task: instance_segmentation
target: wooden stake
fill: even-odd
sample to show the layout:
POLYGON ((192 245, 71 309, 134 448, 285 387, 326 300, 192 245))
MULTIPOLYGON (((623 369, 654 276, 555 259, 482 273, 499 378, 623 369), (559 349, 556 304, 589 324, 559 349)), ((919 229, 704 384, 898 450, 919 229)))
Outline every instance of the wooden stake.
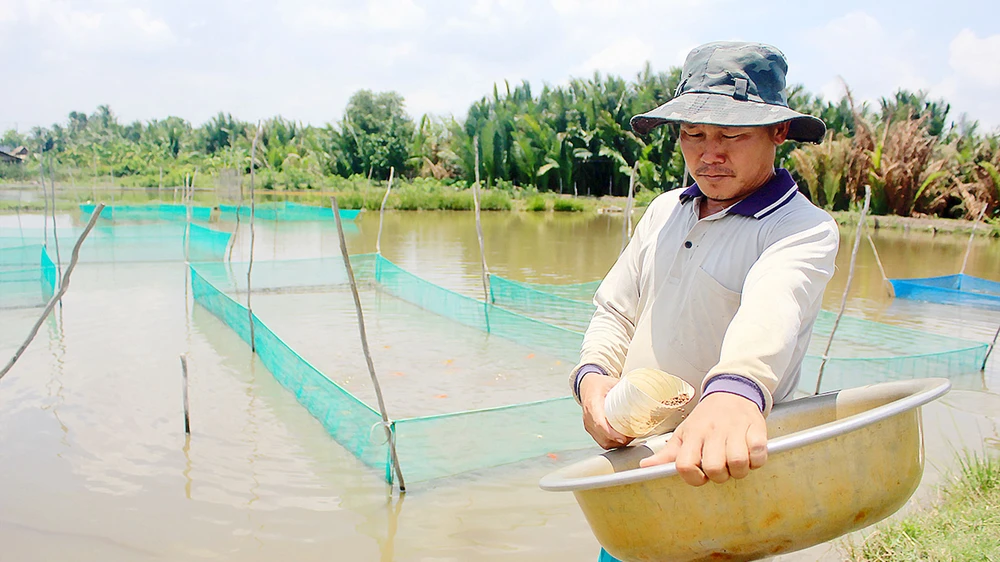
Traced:
POLYGON ((479 151, 478 134, 474 139, 475 165, 475 182, 473 186, 473 192, 475 208, 475 215, 477 234, 481 258, 482 281, 484 293, 484 302, 490 302, 489 279, 489 272, 485 258, 484 241, 481 224, 479 190, 480 181, 479 166, 479 151))
POLYGON ((851 256, 849 274, 843 293, 840 309, 833 326, 826 345, 822 358, 822 362, 819 371, 814 395, 819 394, 825 367, 829 359, 829 353, 835 333, 839 325, 840 320, 844 313, 855 269, 856 259, 866 216, 869 209, 871 194, 871 186, 865 185, 865 198, 863 207, 861 211, 858 223, 858 228, 851 256))
POLYGON ((376 254, 381 255, 380 244, 382 234, 383 226, 384 213, 387 201, 391 190, 394 173, 394 167, 391 167, 387 188, 382 200, 380 208, 379 227, 376 242, 376 254))
POLYGON ((58 292, 51 298, 40 317, 31 330, 27 338, 8 363, 0 372, 0 379, 7 374, 27 348, 36 335, 46 318, 68 289, 70 278, 79 258, 79 252, 82 244, 95 225, 104 207, 104 203, 98 203, 87 225, 75 244, 72 253, 70 262, 62 278, 58 292))
POLYGON ((967 248, 964 257, 962 266, 960 271, 960 275, 964 275, 967 265, 976 229, 979 223, 983 218, 989 205, 984 202, 983 207, 972 227, 967 245, 967 248))
MULTIPOLYGON (((870 233, 866 231, 866 236, 872 250, 885 287, 890 298, 894 298, 895 296, 894 288, 890 280, 887 276, 884 268, 879 256, 877 249, 870 233)), ((860 228, 863 225, 859 225, 860 228)))
POLYGON ((985 371, 985 368, 989 357, 993 350, 1000 335, 1000 326, 998 329, 989 347, 985 356, 981 367, 981 371, 985 371))
POLYGON ((187 357, 184 353, 180 356, 181 368, 182 366, 183 400, 184 428, 186 436, 191 434, 190 426, 189 405, 189 383, 187 357))
POLYGON ((247 305, 250 328, 250 339, 252 351, 256 351, 255 343, 254 324, 254 318, 251 306, 251 280, 254 254, 255 232, 255 202, 254 181, 255 175, 254 164, 256 148, 262 132, 262 122, 258 120, 258 126, 251 148, 250 203, 250 234, 251 232, 249 261, 247 275, 247 305))
POLYGON ((49 180, 51 188, 51 198, 52 202, 51 209, 51 214, 53 230, 53 237, 56 253, 56 263, 58 271, 58 278, 62 277, 61 255, 56 222, 56 195, 54 179, 54 173, 51 155, 49 158, 49 180))
POLYGON ((401 493, 405 493, 405 483, 401 470, 395 446, 395 434, 394 427, 388 416, 379 382, 377 378, 367 338, 363 312, 359 295, 349 256, 336 197, 331 197, 331 206, 333 210, 337 227, 340 247, 355 304, 361 341, 367 365, 374 387, 378 404, 382 418, 382 424, 385 430, 390 450, 391 460, 397 477, 399 481, 399 488, 401 493))

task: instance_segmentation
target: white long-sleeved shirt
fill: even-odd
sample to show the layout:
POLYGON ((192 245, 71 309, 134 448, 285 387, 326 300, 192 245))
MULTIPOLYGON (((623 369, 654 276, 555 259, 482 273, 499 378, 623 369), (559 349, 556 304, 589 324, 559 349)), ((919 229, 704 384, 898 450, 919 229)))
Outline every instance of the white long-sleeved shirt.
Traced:
POLYGON ((743 377, 758 385, 764 397, 764 415, 768 414, 774 402, 790 398, 796 387, 814 323, 820 309, 823 291, 833 274, 840 236, 834 219, 803 197, 788 172, 780 168, 770 181, 739 203, 699 220, 701 192, 697 186, 662 194, 650 204, 628 245, 598 289, 594 301, 597 308, 585 336, 579 365, 572 372, 570 382, 574 385, 578 369, 592 363, 614 377, 642 367, 657 368, 686 380, 700 393, 685 410, 677 413, 677 424, 693 408, 707 384, 714 376, 728 374, 743 377))

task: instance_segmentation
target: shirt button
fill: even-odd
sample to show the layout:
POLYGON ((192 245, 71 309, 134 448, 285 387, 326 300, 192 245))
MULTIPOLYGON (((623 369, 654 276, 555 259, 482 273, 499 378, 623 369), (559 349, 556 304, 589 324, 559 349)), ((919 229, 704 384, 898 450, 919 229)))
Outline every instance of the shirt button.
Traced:
POLYGON ((686 248, 690 249, 692 246, 693 245, 691 241, 685 241, 684 246, 686 248))

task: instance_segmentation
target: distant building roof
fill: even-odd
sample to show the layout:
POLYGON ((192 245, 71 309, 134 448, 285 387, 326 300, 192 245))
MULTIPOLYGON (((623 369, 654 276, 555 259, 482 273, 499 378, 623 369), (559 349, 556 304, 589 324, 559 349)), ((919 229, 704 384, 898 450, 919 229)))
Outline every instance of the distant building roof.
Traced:
POLYGON ((4 146, 0 146, 0 162, 9 163, 11 162, 20 163, 28 156, 28 150, 22 146, 16 148, 12 148, 4 146))

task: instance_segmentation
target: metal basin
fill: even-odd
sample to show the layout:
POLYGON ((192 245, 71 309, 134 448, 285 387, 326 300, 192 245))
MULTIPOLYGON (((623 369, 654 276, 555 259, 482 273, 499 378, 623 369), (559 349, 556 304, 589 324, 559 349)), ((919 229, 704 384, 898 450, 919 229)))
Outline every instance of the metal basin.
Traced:
POLYGON ((573 491, 598 541, 609 553, 626 562, 643 561, 753 560, 809 547, 875 523, 901 508, 918 486, 925 465, 920 407, 948 392, 950 381, 938 378, 880 383, 777 404, 768 418, 768 462, 744 479, 692 488, 678 476, 674 463, 639 469, 638 462, 663 447, 670 435, 659 436, 573 464, 543 478, 539 486, 548 491, 573 491))

